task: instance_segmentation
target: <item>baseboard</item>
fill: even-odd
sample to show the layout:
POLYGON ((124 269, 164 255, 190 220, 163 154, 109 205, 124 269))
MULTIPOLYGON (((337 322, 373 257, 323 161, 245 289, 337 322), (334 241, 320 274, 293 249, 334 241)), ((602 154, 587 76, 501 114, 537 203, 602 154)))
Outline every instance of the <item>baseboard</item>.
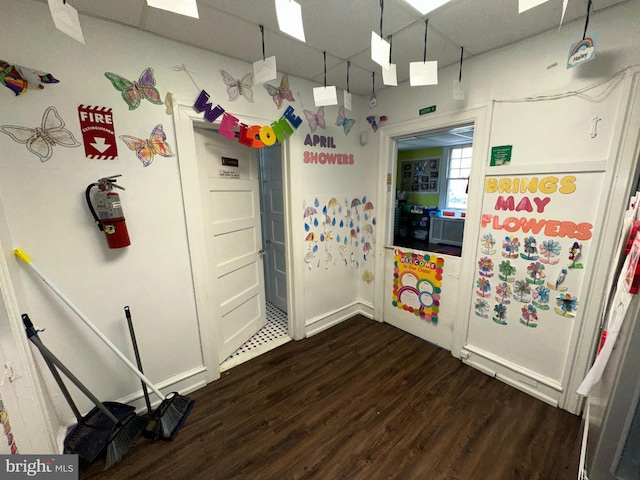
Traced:
POLYGON ((562 386, 559 382, 536 373, 471 345, 466 345, 461 352, 461 359, 464 363, 477 369, 490 376, 495 378, 540 400, 558 408, 559 398, 563 390, 562 386))
MULTIPOLYGON (((158 383, 153 385, 165 395, 171 392, 178 392, 182 395, 186 395, 200 388, 204 387, 207 383, 205 378, 206 368, 202 365, 191 370, 187 371, 158 383)), ((144 414, 147 408, 142 389, 115 400, 114 401, 135 406, 137 413, 144 414)), ((76 419, 72 418, 67 420, 60 428, 56 436, 57 444, 60 453, 62 453, 64 448, 64 440, 70 428, 76 424, 76 419)), ((151 404, 153 408, 157 407, 161 401, 153 392, 149 390, 151 404)))
POLYGON ((307 337, 312 336, 336 325, 347 319, 359 314, 372 319, 374 318, 374 312, 373 305, 359 301, 358 301, 331 312, 327 312, 308 321, 305 326, 305 332, 307 337))

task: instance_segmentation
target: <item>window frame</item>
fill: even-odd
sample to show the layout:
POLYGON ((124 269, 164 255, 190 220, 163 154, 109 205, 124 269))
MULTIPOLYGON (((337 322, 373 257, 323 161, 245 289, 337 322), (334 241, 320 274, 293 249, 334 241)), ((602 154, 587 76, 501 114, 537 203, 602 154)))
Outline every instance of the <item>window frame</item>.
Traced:
MULTIPOLYGON (((468 201, 466 208, 447 207, 447 203, 449 195, 449 183, 450 179, 449 174, 451 159, 451 154, 452 150, 457 149, 472 148, 471 162, 473 158, 473 142, 452 146, 443 147, 443 155, 441 161, 441 174, 440 195, 439 202, 441 210, 453 211, 457 213, 466 213, 468 206, 468 201)), ((457 179, 463 178, 465 177, 451 177, 457 179)), ((471 171, 471 163, 469 168, 471 171)))

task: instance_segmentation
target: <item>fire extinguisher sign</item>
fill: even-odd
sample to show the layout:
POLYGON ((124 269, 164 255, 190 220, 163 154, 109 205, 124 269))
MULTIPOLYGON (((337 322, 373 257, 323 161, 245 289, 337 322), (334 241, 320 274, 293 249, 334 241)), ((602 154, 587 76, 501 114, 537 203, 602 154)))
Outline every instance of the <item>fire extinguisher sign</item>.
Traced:
POLYGON ((113 122, 112 108, 91 106, 87 105, 78 105, 78 113, 86 157, 91 159, 104 160, 112 160, 118 158, 116 140, 113 122))

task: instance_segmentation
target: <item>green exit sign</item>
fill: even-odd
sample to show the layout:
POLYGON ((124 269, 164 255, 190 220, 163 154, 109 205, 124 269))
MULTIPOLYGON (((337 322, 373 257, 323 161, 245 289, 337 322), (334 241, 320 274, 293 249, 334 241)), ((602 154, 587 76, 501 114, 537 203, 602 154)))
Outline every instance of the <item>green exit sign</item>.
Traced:
POLYGON ((431 105, 433 106, 426 107, 419 110, 419 115, 422 115, 435 112, 436 110, 436 105, 431 105))

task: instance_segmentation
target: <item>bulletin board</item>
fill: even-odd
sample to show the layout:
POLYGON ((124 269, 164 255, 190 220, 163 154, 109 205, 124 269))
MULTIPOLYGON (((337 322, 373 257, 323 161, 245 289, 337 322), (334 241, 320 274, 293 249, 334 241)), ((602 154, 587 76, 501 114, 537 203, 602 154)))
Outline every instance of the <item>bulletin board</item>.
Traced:
MULTIPOLYGON (((472 306, 473 312, 469 327, 467 343, 502 359, 512 365, 517 365, 560 384, 567 359, 572 332, 580 323, 585 314, 585 279, 591 275, 593 252, 591 248, 597 209, 584 206, 598 205, 601 192, 602 172, 579 172, 574 174, 546 173, 531 175, 498 175, 485 177, 480 236, 478 240, 472 306)), ((606 292, 593 292, 604 297, 606 292)))
POLYGON ((438 193, 439 179, 440 157, 415 160, 406 160, 401 163, 401 190, 408 192, 421 193, 429 193, 431 194, 438 193))

